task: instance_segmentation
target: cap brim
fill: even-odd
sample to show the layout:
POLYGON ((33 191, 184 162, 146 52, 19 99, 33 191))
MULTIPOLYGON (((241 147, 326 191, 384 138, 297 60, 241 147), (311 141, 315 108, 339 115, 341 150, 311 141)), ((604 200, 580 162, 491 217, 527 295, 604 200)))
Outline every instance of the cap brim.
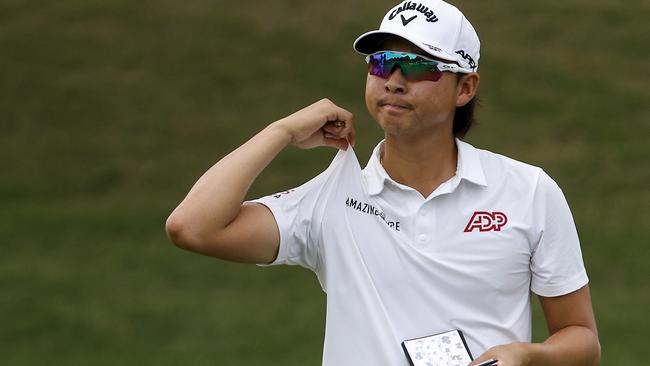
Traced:
MULTIPOLYGON (((354 50, 361 54, 366 55, 382 50, 380 47, 381 42, 387 38, 392 36, 396 36, 404 39, 412 43, 426 53, 436 58, 457 63, 457 57, 446 52, 441 49, 426 43, 415 37, 411 37, 392 32, 376 30, 367 32, 358 37, 354 42, 353 45, 354 50)), ((470 73, 472 70, 461 68, 462 71, 470 73)))

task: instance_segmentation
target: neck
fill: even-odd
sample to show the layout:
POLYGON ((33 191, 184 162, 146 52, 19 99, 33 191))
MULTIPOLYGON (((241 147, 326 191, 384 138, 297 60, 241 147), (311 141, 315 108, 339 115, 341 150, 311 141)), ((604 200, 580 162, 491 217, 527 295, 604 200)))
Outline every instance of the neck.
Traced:
POLYGON ((387 135, 381 153, 381 161, 384 168, 391 178, 397 182, 413 188, 419 192, 423 197, 427 197, 440 185, 455 175, 457 166, 457 148, 453 136, 430 136, 407 141, 387 135))

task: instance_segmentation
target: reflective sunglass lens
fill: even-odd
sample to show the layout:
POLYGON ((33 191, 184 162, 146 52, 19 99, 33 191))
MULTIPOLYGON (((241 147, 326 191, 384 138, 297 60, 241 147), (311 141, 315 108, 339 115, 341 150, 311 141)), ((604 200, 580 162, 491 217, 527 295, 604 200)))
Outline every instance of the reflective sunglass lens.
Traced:
POLYGON ((428 60, 415 54, 395 52, 386 51, 373 54, 368 56, 369 74, 383 78, 387 78, 391 75, 395 68, 399 67, 402 74, 407 80, 414 81, 426 80, 433 81, 439 81, 443 73, 436 68, 437 62, 432 60, 428 60))
POLYGON ((383 64, 376 63, 371 61, 369 64, 369 73, 374 76, 377 76, 382 78, 386 78, 389 76, 389 72, 386 72, 383 64))

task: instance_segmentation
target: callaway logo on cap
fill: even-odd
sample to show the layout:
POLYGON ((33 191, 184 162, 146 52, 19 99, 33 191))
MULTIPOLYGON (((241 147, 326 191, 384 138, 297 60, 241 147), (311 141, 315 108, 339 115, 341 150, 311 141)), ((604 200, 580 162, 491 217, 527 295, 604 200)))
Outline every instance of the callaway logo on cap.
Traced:
POLYGON ((477 72, 480 53, 480 42, 475 30, 468 20, 456 7, 441 0, 422 0, 420 1, 404 1, 387 12, 382 21, 378 30, 371 31, 363 34, 355 40, 353 47, 357 52, 367 55, 380 50, 379 45, 381 41, 392 35, 401 37, 411 42, 429 54, 437 58, 455 62, 461 67, 463 72, 477 72))

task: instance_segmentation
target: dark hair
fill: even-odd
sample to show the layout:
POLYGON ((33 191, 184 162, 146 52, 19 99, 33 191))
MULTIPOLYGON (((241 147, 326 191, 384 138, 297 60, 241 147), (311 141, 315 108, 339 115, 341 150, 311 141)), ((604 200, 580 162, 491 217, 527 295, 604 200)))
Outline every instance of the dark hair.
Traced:
POLYGON ((468 133, 470 129, 476 122, 474 114, 475 108, 479 103, 478 99, 478 95, 475 95, 468 103, 463 106, 456 108, 453 121, 453 133, 455 137, 462 138, 468 133))

